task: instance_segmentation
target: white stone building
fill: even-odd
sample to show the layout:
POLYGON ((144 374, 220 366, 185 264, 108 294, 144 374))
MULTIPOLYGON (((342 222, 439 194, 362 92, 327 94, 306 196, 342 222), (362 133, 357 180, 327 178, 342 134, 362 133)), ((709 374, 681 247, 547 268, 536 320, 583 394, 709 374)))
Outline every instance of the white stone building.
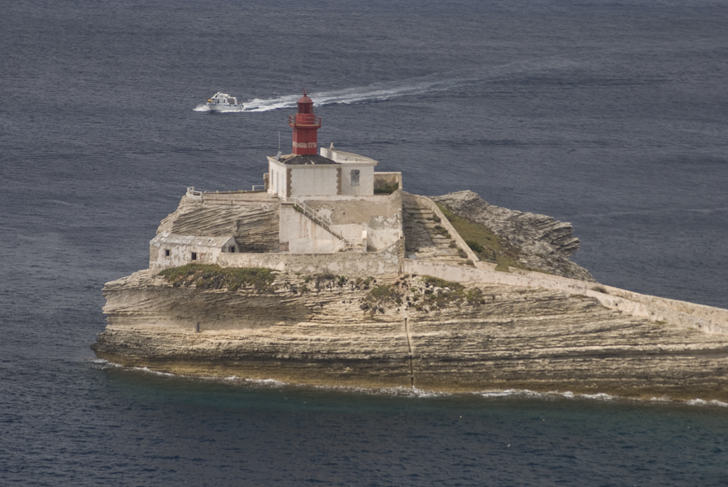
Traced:
POLYGON ((226 265, 237 260, 250 262, 251 254, 332 254, 340 252, 370 253, 385 252, 391 256, 393 248, 403 243, 401 173, 376 173, 377 161, 367 157, 337 150, 332 145, 317 152, 317 130, 321 125, 321 119, 313 114, 313 102, 305 95, 298 101, 298 113, 288 120, 293 129, 293 149, 291 154, 269 158, 264 191, 202 192, 190 188, 176 211, 163 221, 156 236, 150 243, 150 268, 158 269, 193 263, 218 263, 224 253, 226 265))

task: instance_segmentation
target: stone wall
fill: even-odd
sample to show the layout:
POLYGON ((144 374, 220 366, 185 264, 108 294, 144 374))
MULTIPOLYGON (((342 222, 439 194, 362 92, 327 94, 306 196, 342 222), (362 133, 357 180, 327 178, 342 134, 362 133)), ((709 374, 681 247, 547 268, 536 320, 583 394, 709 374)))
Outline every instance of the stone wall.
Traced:
POLYGON ((223 267, 260 267, 272 269, 283 272, 309 274, 323 274, 327 273, 349 277, 389 276, 395 277, 399 274, 403 256, 404 245, 402 239, 384 250, 374 253, 361 253, 341 252, 330 254, 292 254, 278 253, 256 254, 251 253, 243 254, 221 253, 218 259, 219 265, 223 267))
POLYGON ((325 218, 329 217, 334 225, 345 224, 365 224, 371 229, 386 228, 401 228, 401 211, 402 205, 401 192, 397 191, 389 195, 359 196, 317 196, 301 198, 308 206, 325 218))
POLYGON ((313 194, 320 195, 335 195, 339 192, 337 171, 338 173, 338 166, 334 165, 323 165, 319 166, 309 165, 295 165, 286 167, 291 174, 291 191, 286 193, 286 197, 294 197, 313 194))
POLYGON ((194 187, 190 187, 182 201, 181 204, 198 202, 201 203, 232 204, 251 203, 264 201, 268 199, 267 194, 265 190, 249 190, 227 191, 217 191, 213 192, 194 190, 194 187))
POLYGON ((336 252, 339 239, 324 228, 316 223, 296 209, 293 204, 281 203, 280 208, 280 223, 279 238, 282 252, 309 254, 318 253, 322 254, 336 252))
MULTIPOLYGON (((304 199, 305 204, 325 220, 331 220, 331 229, 351 241, 357 241, 362 238, 362 232, 366 229, 367 237, 367 250, 377 252, 388 247, 402 238, 402 212, 401 191, 397 191, 389 195, 359 196, 332 196, 326 197, 318 196, 304 199)), ((285 231, 281 226, 281 235, 285 231)))
POLYGON ((374 190, 381 190, 381 189, 394 187, 396 184, 396 188, 401 190, 403 189, 402 182, 402 172, 374 172, 374 190))

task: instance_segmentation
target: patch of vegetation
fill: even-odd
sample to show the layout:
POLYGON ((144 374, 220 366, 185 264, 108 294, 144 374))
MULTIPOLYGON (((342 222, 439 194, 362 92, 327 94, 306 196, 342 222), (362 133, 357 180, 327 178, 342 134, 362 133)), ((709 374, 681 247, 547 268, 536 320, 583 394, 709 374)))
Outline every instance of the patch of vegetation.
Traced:
POLYGON ((358 278, 354 281, 354 285, 355 289, 359 289, 368 290, 374 280, 373 277, 370 276, 366 278, 358 278))
POLYGON ((460 304, 466 302, 471 305, 475 305, 484 304, 483 292, 478 288, 467 288, 460 283, 448 281, 440 278, 429 276, 422 276, 422 281, 426 288, 424 292, 422 302, 415 307, 418 311, 422 311, 426 307, 431 310, 460 304))
POLYGON ((378 311, 384 314, 384 307, 391 304, 401 305, 403 302, 403 293, 398 284, 385 284, 373 287, 365 298, 361 306, 362 310, 368 311, 372 314, 378 311))
POLYGON ((375 287, 370 291, 369 296, 372 300, 379 301, 392 301, 397 298, 401 298, 401 295, 397 288, 393 285, 380 285, 375 287))
POLYGON ((332 289, 334 286, 343 287, 349 280, 344 276, 338 276, 331 273, 323 273, 325 274, 309 275, 303 278, 304 284, 301 289, 303 293, 311 291, 307 285, 311 284, 317 292, 324 288, 332 289))
POLYGON ((468 302, 472 304, 484 303, 483 293, 481 289, 477 288, 469 288, 465 293, 465 297, 468 302))
POLYGON ((374 188, 374 194, 390 194, 399 189, 399 185, 396 181, 392 183, 380 185, 374 188))
POLYGON ((466 243, 473 251, 479 254, 481 253, 485 253, 485 248, 481 244, 476 241, 471 240, 467 240, 466 243))
POLYGON ((373 287, 362 301, 360 308, 372 315, 376 313, 384 313, 385 309, 405 305, 412 307, 418 311, 427 312, 449 307, 461 305, 481 305, 485 303, 483 292, 478 288, 468 288, 457 282, 448 281, 440 278, 424 275, 413 281, 408 278, 400 278, 395 283, 378 285, 373 287))
POLYGON ((177 287, 195 285, 197 289, 222 289, 226 288, 230 291, 236 291, 242 286, 252 286, 259 290, 270 290, 275 277, 272 270, 264 268, 223 268, 215 264, 188 264, 180 267, 164 269, 158 274, 177 287))
POLYGON ((435 225, 433 229, 435 232, 449 239, 451 238, 451 236, 447 230, 448 229, 446 229, 440 225, 435 225))
POLYGON ((527 268, 518 263, 518 258, 521 253, 520 249, 512 245, 485 226, 474 222, 460 215, 454 213, 446 206, 440 203, 436 203, 445 216, 470 247, 482 261, 496 263, 497 265, 496 270, 507 271, 509 266, 525 269, 527 268))
POLYGON ((425 287, 435 287, 446 288, 454 290, 464 289, 463 288, 462 284, 455 282, 449 281, 439 278, 431 276, 426 275, 421 277, 425 287))

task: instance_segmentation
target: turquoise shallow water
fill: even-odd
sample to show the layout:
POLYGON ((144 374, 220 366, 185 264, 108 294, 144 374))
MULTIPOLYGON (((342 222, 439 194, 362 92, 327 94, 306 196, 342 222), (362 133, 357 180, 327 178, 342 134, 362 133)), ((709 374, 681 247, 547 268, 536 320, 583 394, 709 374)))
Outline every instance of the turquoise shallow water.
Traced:
POLYGON ((0 270, 0 485, 605 485, 726 485, 726 408, 719 405, 621 402, 554 395, 421 396, 401 391, 379 392, 307 389, 281 385, 202 381, 121 370, 95 361, 89 346, 104 328, 102 284, 147 266, 148 244, 161 218, 173 210, 187 186, 216 190, 260 184, 266 158, 289 138, 286 104, 306 86, 324 120, 319 141, 379 159, 379 170, 403 170, 406 190, 430 195, 471 188, 493 204, 551 215, 574 224, 584 246, 574 258, 604 283, 646 293, 726 307, 728 303, 728 187, 727 3, 719 1, 675 2, 410 2, 356 4, 336 2, 118 2, 69 1, 4 2, 0 25, 0 270), (258 111, 217 116, 193 111, 216 90, 256 103, 258 111))

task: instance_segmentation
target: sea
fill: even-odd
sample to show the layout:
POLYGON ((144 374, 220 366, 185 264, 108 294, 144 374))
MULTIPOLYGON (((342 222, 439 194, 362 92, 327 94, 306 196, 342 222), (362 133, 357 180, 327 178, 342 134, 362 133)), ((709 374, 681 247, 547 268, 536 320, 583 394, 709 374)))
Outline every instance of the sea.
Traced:
POLYGON ((728 405, 698 397, 684 404, 662 397, 634 402, 601 394, 578 396, 565 389, 542 395, 523 390, 487 391, 462 395, 433 394, 416 389, 370 390, 313 388, 268 381, 194 379, 120 367, 97 359, 89 347, 105 328, 103 284, 148 266, 148 243, 161 219, 175 209, 187 187, 206 190, 248 189, 263 182, 267 156, 289 151, 292 133, 287 121, 304 89, 323 120, 318 142, 377 159, 379 171, 403 171, 404 190, 429 196, 471 189, 491 204, 546 215, 572 223, 583 247, 573 258, 603 283, 643 293, 728 308, 728 0, 304 0, 0 0, 0 486, 728 486, 728 405), (210 114, 200 106, 218 90, 239 98, 248 108, 238 113, 210 114))

